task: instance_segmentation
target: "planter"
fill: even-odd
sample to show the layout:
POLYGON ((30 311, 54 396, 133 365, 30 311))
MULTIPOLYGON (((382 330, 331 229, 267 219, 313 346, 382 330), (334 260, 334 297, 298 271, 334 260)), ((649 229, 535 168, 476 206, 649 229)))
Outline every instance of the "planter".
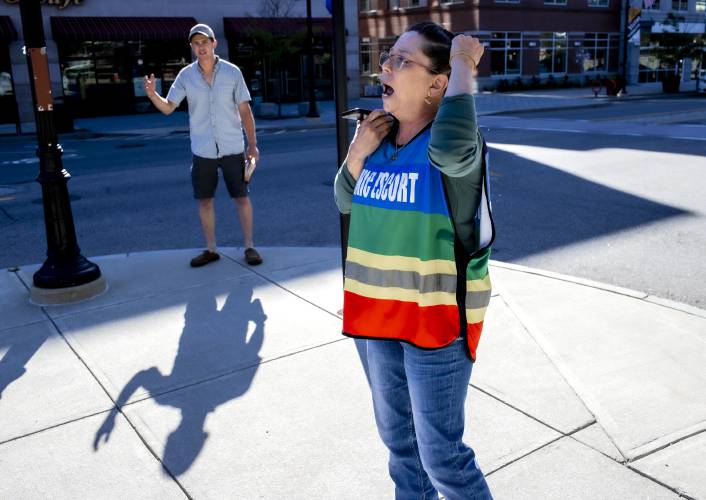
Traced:
POLYGON ((671 74, 671 73, 664 76, 662 80, 662 87, 664 93, 678 93, 680 90, 680 76, 677 74, 671 74))

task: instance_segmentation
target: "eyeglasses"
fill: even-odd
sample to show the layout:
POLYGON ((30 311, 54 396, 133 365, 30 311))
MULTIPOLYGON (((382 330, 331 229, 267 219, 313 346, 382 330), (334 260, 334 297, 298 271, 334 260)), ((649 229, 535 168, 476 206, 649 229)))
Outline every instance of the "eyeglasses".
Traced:
POLYGON ((400 70, 412 64, 415 64, 424 68, 431 73, 437 74, 438 72, 427 66, 407 58, 398 54, 391 54, 387 51, 381 51, 379 58, 379 66, 382 68, 389 61, 391 70, 396 71, 400 70))

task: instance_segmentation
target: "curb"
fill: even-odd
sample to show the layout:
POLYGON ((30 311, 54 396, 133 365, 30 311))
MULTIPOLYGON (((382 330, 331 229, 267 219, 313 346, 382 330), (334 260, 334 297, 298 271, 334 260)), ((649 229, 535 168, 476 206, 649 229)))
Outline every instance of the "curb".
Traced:
POLYGON ((496 116, 515 115, 535 113, 543 112, 556 111, 571 110, 591 108, 596 108, 609 105, 613 101, 603 101, 601 102, 594 102, 580 105, 562 106, 548 107, 530 108, 515 110, 491 111, 483 112, 485 111, 478 111, 477 116, 496 116))
MULTIPOLYGON (((491 266, 562 281, 617 294, 644 301, 654 305, 678 311, 701 318, 706 319, 706 310, 687 304, 649 295, 648 293, 577 277, 516 264, 503 262, 492 259, 488 262, 491 266)), ((125 254, 109 254, 92 257, 111 257, 122 256, 126 257, 137 254, 155 253, 159 252, 188 250, 190 249, 171 248, 172 249, 138 251, 125 254)), ((338 248, 336 247, 295 247, 301 249, 338 248)), ((19 267, 30 267, 36 264, 27 264, 19 267)), ((281 247, 273 246, 261 248, 283 248, 281 247)))
POLYGON ((610 96, 603 96, 596 99, 590 97, 586 97, 587 100, 591 100, 591 104, 587 103, 582 105, 560 106, 553 107, 533 108, 522 109, 513 111, 509 110, 494 112, 477 112, 478 116, 501 115, 513 115, 538 112, 543 112, 561 110, 571 110, 587 108, 595 108, 606 105, 619 102, 638 101, 652 99, 660 99, 667 100, 678 99, 684 97, 693 97, 699 95, 694 92, 684 92, 675 95, 655 94, 648 94, 622 97, 610 96))
MULTIPOLYGON (((165 134, 160 128, 156 128, 151 131, 147 132, 144 129, 139 132, 130 132, 122 130, 121 131, 107 132, 94 131, 89 129, 77 129, 73 132, 61 134, 61 138, 72 140, 88 140, 103 137, 130 137, 148 135, 160 135, 189 134, 189 128, 171 129, 165 134)), ((333 128, 337 125, 334 123, 318 123, 309 125, 305 124, 285 126, 269 126, 261 128, 256 128, 256 133, 267 133, 281 131, 291 131, 321 129, 333 128)), ((33 136, 36 134, 22 134, 22 136, 33 136)), ((7 136, 10 137, 18 137, 16 136, 7 136)))
POLYGON ((663 298, 649 295, 648 293, 586 279, 538 269, 511 263, 507 263, 490 259, 489 264, 492 266, 510 270, 544 277, 567 282, 586 287, 597 289, 648 302, 652 304, 671 309, 702 318, 706 320, 706 310, 697 307, 663 298))

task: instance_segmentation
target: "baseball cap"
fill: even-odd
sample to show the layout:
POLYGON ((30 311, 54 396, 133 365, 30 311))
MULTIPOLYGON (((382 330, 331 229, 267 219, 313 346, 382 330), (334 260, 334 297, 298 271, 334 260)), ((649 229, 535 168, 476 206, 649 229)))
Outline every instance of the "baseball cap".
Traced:
POLYGON ((208 25, 204 24, 197 24, 191 28, 188 39, 191 40, 193 36, 197 34, 201 34, 215 41, 215 35, 212 29, 208 25))

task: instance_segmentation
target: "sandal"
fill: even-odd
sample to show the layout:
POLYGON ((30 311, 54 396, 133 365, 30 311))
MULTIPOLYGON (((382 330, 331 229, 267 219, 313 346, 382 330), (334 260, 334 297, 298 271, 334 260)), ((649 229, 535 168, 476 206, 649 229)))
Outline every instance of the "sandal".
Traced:
POLYGON ((261 264, 263 261, 259 253, 253 248, 247 248, 244 253, 247 264, 252 266, 261 264))
POLYGON ((190 263, 191 267, 200 267, 212 262, 216 261, 220 259, 220 255, 216 252, 212 252, 209 250, 205 250, 196 257, 192 259, 190 263))

